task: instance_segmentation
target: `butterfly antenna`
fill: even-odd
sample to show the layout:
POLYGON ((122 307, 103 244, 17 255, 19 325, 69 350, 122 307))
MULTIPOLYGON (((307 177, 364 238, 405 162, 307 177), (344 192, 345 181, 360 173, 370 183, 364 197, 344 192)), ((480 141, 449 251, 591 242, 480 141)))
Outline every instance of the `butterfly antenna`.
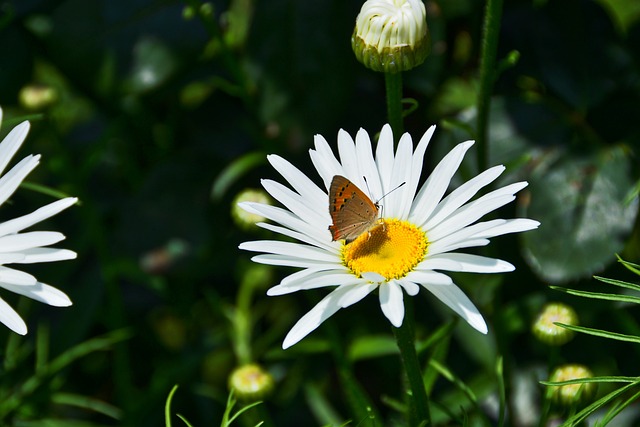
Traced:
POLYGON ((407 181, 403 182, 394 188, 383 195, 379 200, 378 198, 378 202, 380 201, 385 197, 394 191, 400 188, 401 187, 407 183, 405 182, 407 181))

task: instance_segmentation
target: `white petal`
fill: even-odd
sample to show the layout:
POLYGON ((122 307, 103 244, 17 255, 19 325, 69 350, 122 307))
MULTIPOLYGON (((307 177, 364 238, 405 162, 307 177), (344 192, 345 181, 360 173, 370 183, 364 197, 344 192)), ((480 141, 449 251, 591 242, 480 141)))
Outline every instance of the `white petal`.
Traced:
POLYGON ((414 199, 422 172, 424 157, 427 147, 437 126, 433 125, 425 133, 420 140, 413 154, 411 169, 411 175, 406 185, 405 196, 410 201, 409 212, 403 211, 404 214, 402 218, 407 218, 410 214, 411 205, 414 199))
POLYGON ((442 286, 452 284, 453 282, 451 278, 445 274, 427 270, 427 271, 418 270, 416 269, 408 274, 405 279, 419 284, 424 285, 425 283, 442 286))
POLYGON ((313 204, 317 208, 327 208, 327 202, 328 198, 327 194, 314 183, 303 173, 289 162, 281 157, 276 155, 270 155, 266 157, 271 164, 287 181, 309 204, 313 204))
POLYGON ((360 285, 352 286, 340 286, 325 297, 298 321, 289 332, 285 338, 282 346, 284 350, 295 344, 305 337, 319 326, 323 322, 335 313, 341 308, 337 302, 341 299, 343 295, 353 290, 353 288, 360 285))
POLYGON ((387 208, 385 210, 385 216, 396 218, 406 218, 410 209, 412 200, 408 196, 406 184, 411 178, 411 170, 413 145, 411 137, 408 133, 404 133, 400 139, 396 153, 393 166, 391 180, 387 183, 388 187, 384 189, 385 193, 389 193, 385 196, 387 208), (404 183, 403 187, 398 187, 404 183))
POLYGON ((0 178, 0 204, 4 203, 15 191, 28 174, 38 165, 40 157, 39 155, 34 156, 30 155, 22 160, 17 164, 8 172, 0 178))
POLYGON ((378 168, 380 179, 383 185, 383 192, 386 187, 384 186, 391 182, 392 171, 394 160, 394 154, 393 152, 394 142, 392 130, 389 124, 385 124, 380 133, 376 149, 376 163, 378 168))
MULTIPOLYGON (((447 252, 466 247, 483 246, 489 243, 489 239, 480 238, 476 238, 475 235, 494 227, 498 224, 505 222, 505 220, 499 219, 477 223, 454 232, 449 235, 431 243, 431 244, 428 248, 428 255, 431 256, 440 253, 447 252)), ((426 235, 430 238, 429 234, 426 235)))
POLYGON ((11 252, 24 250, 30 248, 50 245, 57 243, 65 238, 63 234, 58 232, 44 231, 26 232, 25 233, 6 235, 0 238, 0 252, 11 252))
POLYGON ((74 197, 67 198, 56 201, 44 206, 29 214, 0 223, 0 235, 4 235, 18 232, 50 217, 53 216, 76 203, 78 199, 74 197))
POLYGON ((364 189, 363 183, 361 178, 362 174, 358 167, 358 163, 355 148, 355 144, 351 136, 347 132, 340 128, 338 135, 338 150, 341 163, 345 173, 345 176, 354 182, 362 189, 364 189), (356 181, 356 177, 360 178, 356 181))
POLYGON ((356 155, 358 163, 358 168, 367 179, 366 185, 362 188, 366 193, 367 189, 370 192, 369 196, 375 201, 379 201, 379 199, 384 193, 375 161, 373 155, 371 143, 368 133, 364 129, 360 129, 356 136, 356 155))
POLYGON ((514 200, 516 196, 510 195, 501 195, 501 196, 489 199, 479 199, 466 205, 458 210, 448 218, 433 228, 424 227, 429 230, 429 236, 435 241, 454 233, 474 223, 488 213, 493 211, 498 208, 507 204, 514 200))
POLYGON ((37 284, 37 279, 33 275, 17 270, 2 266, 0 266, 0 287, 6 287, 9 285, 25 286, 37 284))
POLYGON ((27 327, 25 323, 15 310, 8 304, 0 298, 0 321, 10 329, 16 333, 24 336, 27 332, 27 327))
POLYGON ((541 224, 537 221, 525 218, 519 218, 515 219, 507 220, 504 223, 486 230, 473 236, 475 238, 487 238, 494 237, 506 234, 526 231, 538 228, 538 226, 541 224))
POLYGON ((10 131, 9 133, 0 144, 0 175, 4 170, 21 145, 26 137, 30 128, 30 123, 26 121, 21 123, 10 131))
POLYGON ((417 295, 420 289, 420 287, 416 284, 410 281, 400 279, 402 280, 397 280, 401 287, 402 286, 409 296, 413 296, 417 295))
POLYGON ((261 182, 264 188, 272 197, 280 202, 290 211, 306 222, 312 224, 329 224, 330 218, 328 206, 328 197, 327 202, 326 209, 319 210, 312 205, 310 206, 305 199, 285 186, 275 181, 264 179, 261 182))
POLYGON ((465 320, 475 329, 484 334, 486 334, 488 330, 487 326, 482 316, 476 307, 469 299, 455 284, 447 285, 434 285, 427 283, 421 284, 440 300, 453 310, 465 320))
POLYGON ((453 191, 438 204, 430 218, 425 221, 429 228, 433 228, 449 216, 454 211, 474 197, 480 189, 494 181, 506 168, 500 164, 487 170, 461 185, 453 191))
POLYGON ((404 309, 402 288, 393 280, 379 286, 379 298, 382 311, 394 327, 400 327, 402 324, 404 316, 404 309))
POLYGON ((14 263, 27 264, 45 262, 49 262, 74 259, 77 258, 77 254, 71 250, 54 248, 31 248, 26 250, 22 251, 23 258, 14 262, 14 263))
POLYGON ((268 290, 267 295, 271 296, 282 295, 302 290, 306 290, 332 286, 354 285, 359 283, 365 286, 363 279, 357 277, 352 274, 342 273, 332 271, 327 272, 320 272, 309 277, 298 281, 292 281, 283 285, 282 283, 273 287, 268 290))
POLYGON ((72 305, 72 303, 68 296, 63 292, 49 285, 37 281, 35 284, 24 286, 2 284, 2 287, 13 292, 47 304, 52 306, 63 307, 72 305))
POLYGON ((429 218, 447 190, 451 179, 457 170, 462 161, 467 150, 473 145, 473 141, 468 141, 459 144, 450 151, 438 164, 422 186, 415 199, 412 207, 409 220, 417 224, 424 224, 427 218, 429 218))
POLYGON ((361 283, 353 287, 350 291, 344 294, 337 300, 337 304, 342 308, 345 308, 358 302, 361 300, 373 291, 380 285, 377 284, 365 283, 361 283))
POLYGON ((18 253, 0 253, 0 265, 15 263, 21 262, 21 261, 25 259, 25 254, 22 252, 18 253))
POLYGON ((253 202, 242 202, 237 205, 248 212, 260 215, 270 220, 280 224, 292 230, 296 230, 317 240, 326 241, 330 240, 330 234, 327 227, 330 225, 330 220, 327 219, 326 226, 319 224, 310 224, 302 220, 292 213, 282 208, 253 202))
POLYGON ((362 273, 361 274, 362 278, 371 283, 378 283, 386 282, 386 278, 378 273, 376 272, 364 272, 362 273))
POLYGON ((290 256, 286 255, 262 254, 264 255, 257 255, 251 258, 252 261, 263 264, 283 266, 302 268, 318 268, 322 267, 333 268, 339 268, 343 265, 337 262, 333 263, 328 263, 314 260, 294 258, 290 256))
POLYGON ((311 245, 319 247, 326 251, 338 254, 340 250, 339 248, 339 244, 333 244, 337 242, 329 242, 325 232, 320 236, 310 236, 306 234, 291 230, 285 227, 277 226, 272 224, 262 223, 255 224, 260 227, 292 238, 311 245), (321 240, 317 238, 321 236, 321 240))
POLYGON ((308 150, 313 164, 323 181, 326 189, 328 189, 334 175, 345 175, 342 166, 336 158, 325 138, 320 135, 315 135, 314 139, 315 143, 315 150, 312 149, 308 150))
POLYGON ((516 268, 511 264, 502 260, 475 255, 459 253, 447 253, 435 255, 427 259, 420 264, 416 269, 424 270, 428 269, 433 270, 440 270, 464 272, 485 273, 497 273, 513 271, 516 268))
POLYGON ((293 258, 304 259, 326 262, 339 261, 335 254, 329 253, 319 248, 307 245, 289 242, 265 240, 259 241, 252 241, 241 243, 239 246, 240 249, 244 250, 289 256, 293 258))

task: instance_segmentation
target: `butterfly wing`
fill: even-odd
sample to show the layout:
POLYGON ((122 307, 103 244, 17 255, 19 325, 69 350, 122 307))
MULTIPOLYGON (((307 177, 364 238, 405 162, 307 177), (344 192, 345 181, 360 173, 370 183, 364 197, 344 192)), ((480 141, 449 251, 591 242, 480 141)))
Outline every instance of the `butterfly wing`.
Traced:
POLYGON ((377 204, 373 203, 368 196, 353 183, 343 176, 335 175, 332 180, 329 192, 329 210, 333 223, 329 228, 332 234, 332 241, 344 239, 348 243, 356 238, 365 231, 369 230, 377 218, 379 209, 377 204))

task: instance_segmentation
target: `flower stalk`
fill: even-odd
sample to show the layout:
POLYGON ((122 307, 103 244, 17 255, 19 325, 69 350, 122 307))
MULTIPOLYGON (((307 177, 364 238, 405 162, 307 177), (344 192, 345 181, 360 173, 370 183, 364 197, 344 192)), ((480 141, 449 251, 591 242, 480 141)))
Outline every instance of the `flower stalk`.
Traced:
POLYGON ((479 171, 487 168, 489 155, 488 136, 488 123, 492 89, 496 78, 495 66, 496 62, 497 48, 502 10, 503 4, 503 0, 487 0, 484 19, 482 46, 480 62, 480 84, 477 105, 477 112, 476 139, 479 149, 477 158, 479 171))
POLYGON ((388 121, 392 129, 396 142, 404 132, 403 126, 402 103, 402 73, 394 73, 386 72, 385 75, 386 100, 387 104, 387 113, 388 121))
POLYGON ((401 326, 392 328, 400 351, 401 359, 411 387, 411 396, 410 415, 411 425, 431 425, 431 419, 429 405, 429 399, 425 389, 420 365, 415 347, 415 343, 413 321, 413 305, 410 299, 405 304, 405 317, 401 326))

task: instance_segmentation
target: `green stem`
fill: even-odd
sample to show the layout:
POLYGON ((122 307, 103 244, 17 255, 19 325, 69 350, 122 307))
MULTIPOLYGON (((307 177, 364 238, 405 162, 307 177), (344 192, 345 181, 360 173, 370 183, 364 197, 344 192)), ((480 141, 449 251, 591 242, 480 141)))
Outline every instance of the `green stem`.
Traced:
POLYGON ((503 2, 503 0, 487 0, 485 12, 481 55, 480 62, 480 85, 477 104, 477 131, 476 140, 478 144, 478 172, 482 171, 486 169, 488 164, 489 151, 489 147, 487 139, 487 132, 492 89, 496 78, 496 58, 499 33, 503 2))
POLYGON ((387 105, 387 115, 388 121, 393 131, 394 139, 397 143, 403 133, 402 100, 402 75, 400 71, 396 73, 385 73, 385 81, 387 105))
POLYGON ((415 414, 415 425, 420 425, 426 421, 426 426, 431 425, 431 419, 429 405, 429 400, 426 392, 414 341, 412 300, 405 300, 405 314, 403 324, 398 328, 393 328, 394 333, 400 353, 404 368, 408 378, 412 394, 412 406, 411 404, 412 415, 415 414))

